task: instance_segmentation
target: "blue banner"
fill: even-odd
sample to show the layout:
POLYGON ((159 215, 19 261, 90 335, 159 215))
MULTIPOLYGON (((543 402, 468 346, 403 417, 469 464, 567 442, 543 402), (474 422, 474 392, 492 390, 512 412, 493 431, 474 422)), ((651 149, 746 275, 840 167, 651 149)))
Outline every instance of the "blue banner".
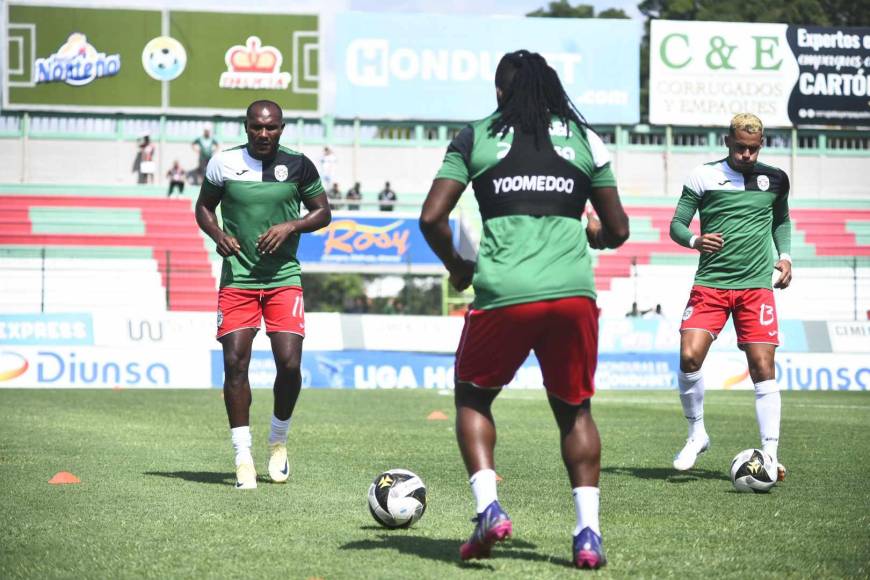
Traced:
POLYGON ((339 13, 336 18, 336 115, 342 117, 451 120, 471 120, 484 117, 496 108, 494 73, 499 60, 505 53, 523 49, 541 53, 557 72, 567 93, 585 117, 592 123, 631 124, 639 122, 639 85, 641 25, 633 20, 621 20, 478 17, 425 14, 351 13, 339 13))
POLYGON ((0 314, 0 344, 21 346, 44 345, 66 346, 73 345, 90 345, 94 344, 92 318, 90 314, 0 314))
MULTIPOLYGON (((643 318, 603 319, 600 324, 599 353, 679 353, 680 343, 679 321, 661 317, 643 318)), ((789 352, 802 353, 809 352, 808 339, 803 321, 795 320, 779 320, 779 352, 789 352)), ((737 335, 730 317, 711 347, 711 352, 728 352, 737 350, 737 335)))
POLYGON ((667 354, 646 353, 642 355, 630 354, 600 354, 595 379, 596 389, 641 389, 645 390, 658 389, 677 389, 677 373, 679 369, 679 356, 677 352, 667 354))
MULTIPOLYGON (((383 351, 346 350, 342 351, 302 351, 302 381, 305 388, 390 389, 416 388, 437 389, 453 389, 454 355, 383 351)), ((599 356, 596 384, 598 389, 665 389, 676 388, 676 378, 679 362, 678 353, 668 354, 620 355, 604 354, 599 356)), ((252 351, 248 378, 253 388, 272 388, 275 377, 275 364, 271 351, 252 351)), ((506 388, 543 388, 543 383, 540 368, 534 355, 530 355, 506 388)), ((221 351, 215 349, 212 353, 212 384, 216 389, 223 386, 223 359, 221 351)))
MULTIPOLYGON (((364 217, 346 216, 337 211, 328 227, 301 237, 297 255, 300 261, 308 265, 317 264, 356 266, 412 266, 416 267, 425 266, 443 269, 442 263, 430 249, 419 228, 417 216, 389 215, 364 217)), ((459 227, 456 220, 449 220, 454 234, 454 245, 458 244, 459 227)))

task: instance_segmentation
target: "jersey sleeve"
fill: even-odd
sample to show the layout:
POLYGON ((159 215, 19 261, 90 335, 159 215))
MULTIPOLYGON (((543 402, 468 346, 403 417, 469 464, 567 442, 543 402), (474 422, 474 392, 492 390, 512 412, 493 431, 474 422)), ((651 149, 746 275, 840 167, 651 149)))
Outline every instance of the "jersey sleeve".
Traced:
POLYGON ((300 191, 303 198, 310 199, 325 192, 321 182, 319 175, 315 166, 308 157, 303 156, 299 182, 300 191))
POLYGON ((616 187, 616 180, 612 170, 610 154, 600 137, 593 130, 586 128, 586 135, 593 161, 594 166, 593 173, 590 178, 592 188, 612 187, 616 187))
POLYGON ((791 248, 791 226, 788 203, 788 198, 790 187, 790 183, 787 174, 781 170, 781 189, 774 203, 773 208, 772 234, 775 246, 779 254, 790 254, 791 248))
POLYGON ((690 174, 685 183, 673 217, 670 224, 670 236, 673 241, 685 247, 691 247, 690 243, 694 235, 689 228, 689 226, 699 206, 702 193, 699 189, 701 183, 699 170, 695 170, 690 174))
POLYGON ((436 174, 435 179, 451 179, 459 182, 465 185, 470 181, 470 173, 469 169, 471 157, 471 153, 474 141, 474 132, 471 126, 465 126, 452 141, 448 147, 442 166, 436 174))
POLYGON ((206 168, 205 175, 202 185, 202 189, 208 193, 212 193, 219 196, 223 194, 225 180, 222 161, 220 155, 216 155, 210 159, 206 168))

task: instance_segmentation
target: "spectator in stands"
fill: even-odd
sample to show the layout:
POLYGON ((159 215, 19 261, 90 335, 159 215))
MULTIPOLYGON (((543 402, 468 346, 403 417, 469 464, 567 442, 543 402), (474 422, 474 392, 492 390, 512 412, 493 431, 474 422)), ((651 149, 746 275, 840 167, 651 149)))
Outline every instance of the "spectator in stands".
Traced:
POLYGON ((169 181, 169 185, 167 197, 171 198, 175 189, 178 189, 178 193, 179 197, 184 193, 186 172, 181 166, 179 161, 175 160, 172 166, 167 173, 167 177, 169 181))
POLYGON ((357 314, 361 314, 369 312, 369 300, 367 296, 357 296, 345 306, 345 313, 357 314))
POLYGON ((204 178, 207 165, 214 154, 218 152, 219 146, 218 142, 211 136, 211 132, 209 128, 203 128, 203 134, 192 142, 193 149, 198 152, 198 163, 196 171, 194 174, 194 184, 198 185, 202 183, 204 178))
POLYGON ((532 349, 538 357, 549 402, 559 431, 562 455, 573 493, 577 525, 574 531, 572 562, 579 567, 599 568, 606 563, 599 526, 600 438, 590 409, 598 351, 598 312, 590 248, 618 248, 629 236, 629 222, 621 204, 606 147, 570 101, 555 71, 541 55, 522 50, 504 55, 495 71, 497 112, 462 129, 449 146, 424 203, 419 225, 429 245, 447 268, 451 285, 460 292, 473 283, 476 298, 467 316, 455 362, 456 437, 476 504, 476 526, 469 540, 460 547, 460 559, 488 558, 495 543, 511 535, 512 523, 498 502, 494 454, 497 435, 491 406, 505 384, 509 383, 532 349), (462 258, 453 245, 449 216, 469 182, 473 185, 484 226, 476 262, 462 258), (590 200, 600 220, 590 220, 584 228, 582 217, 586 200, 590 200), (568 148, 575 154, 567 161, 556 152, 568 148))
POLYGON ((643 318, 658 318, 663 317, 662 309, 661 304, 656 304, 655 309, 648 309, 643 312, 643 318))
POLYGON ((139 149, 136 158, 135 165, 138 176, 138 184, 153 184, 156 170, 156 164, 154 159, 156 150, 155 146, 151 141, 149 135, 144 135, 139 142, 139 149))
POLYGON ((774 288, 788 288, 792 278, 790 251, 791 229, 788 204, 789 178, 781 169, 757 162, 764 138, 762 121, 754 114, 742 113, 733 116, 725 142, 729 152, 725 159, 697 166, 687 178, 670 225, 670 236, 676 243, 700 252, 697 270, 681 324, 679 390, 684 415, 688 421, 688 439, 673 461, 674 469, 684 471, 693 467, 699 455, 708 449, 710 442, 703 420, 704 386, 702 366, 713 341, 732 315, 739 348, 745 352, 750 376, 755 388, 755 405, 762 449, 770 455, 777 468, 777 480, 785 479, 785 469, 778 461, 781 408, 781 399, 775 375, 775 348, 779 344, 777 315, 771 282, 774 269, 780 272, 774 288), (700 234, 694 234, 689 228, 696 211, 700 218, 700 234), (771 240, 780 254, 775 262, 771 253, 771 240))
POLYGON ((341 209, 342 205, 341 203, 342 199, 342 195, 340 191, 338 183, 333 183, 331 187, 327 192, 327 196, 329 200, 330 206, 333 210, 341 209))
POLYGON ((350 203, 353 202, 359 202, 362 198, 360 187, 360 182, 355 182, 354 186, 347 191, 345 199, 349 202, 348 203, 347 209, 352 210, 359 210, 360 208, 359 203, 350 203))
POLYGON ((630 310, 626 313, 625 317, 640 317, 641 313, 638 308, 637 302, 633 302, 630 310))
POLYGON ((324 146, 320 161, 320 171, 321 181, 325 190, 329 192, 332 188, 335 176, 337 161, 337 157, 330 147, 324 146))
POLYGON ((216 244, 216 251, 224 259, 218 295, 217 337, 223 348, 224 396, 235 454, 236 489, 253 489, 257 487, 257 476, 251 451, 250 413, 251 393, 248 370, 253 340, 264 318, 277 369, 273 392, 273 412, 269 439, 270 455, 268 473, 274 482, 286 482, 289 472, 286 444, 291 418, 300 392, 302 344, 305 333, 301 270, 296 254, 301 234, 314 231, 330 224, 331 212, 315 166, 306 156, 278 149, 284 126, 283 114, 279 105, 269 100, 256 100, 247 108, 245 124, 248 145, 219 152, 209 163, 195 209, 197 224, 216 244), (221 204, 223 228, 219 223, 216 212, 221 204), (300 205, 309 211, 300 218, 300 205), (276 178, 266 181, 267 174, 276 178))
POLYGON ((393 211, 395 203, 397 199, 396 193, 394 191, 391 187, 390 182, 387 181, 383 190, 378 195, 378 200, 381 211, 393 211))

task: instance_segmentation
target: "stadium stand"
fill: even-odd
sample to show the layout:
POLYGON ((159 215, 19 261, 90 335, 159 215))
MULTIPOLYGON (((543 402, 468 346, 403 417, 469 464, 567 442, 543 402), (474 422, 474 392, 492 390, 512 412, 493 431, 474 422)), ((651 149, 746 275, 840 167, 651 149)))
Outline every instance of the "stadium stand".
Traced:
POLYGON ((66 310, 85 303, 92 308, 109 308, 117 304, 130 304, 131 300, 149 309, 194 310, 214 310, 216 283, 204 240, 193 221, 191 201, 132 197, 98 197, 59 195, 0 195, 0 249, 4 258, 4 287, 2 308, 12 311, 39 309, 39 296, 50 310, 66 310), (44 289, 39 286, 43 269, 46 277, 44 289))
MULTIPOLYGON (((191 185, 182 200, 165 200, 164 170, 177 158, 187 169, 196 165, 191 140, 209 125, 223 147, 244 141, 241 119, 3 112, 0 116, 0 155, 8 161, 0 166, 0 255, 3 259, 3 290, 0 305, 10 311, 72 309, 74 304, 94 304, 96 308, 111 308, 116 295, 136 296, 143 308, 213 311, 218 258, 193 221, 191 204, 196 188, 191 185), (158 186, 134 186, 131 166, 136 139, 147 132, 158 147, 158 186), (92 272, 99 284, 75 284, 74 272, 92 272)), ((864 318, 870 306, 870 204, 862 176, 870 151, 870 138, 860 131, 801 129, 795 132, 773 129, 766 134, 765 161, 781 166, 792 175, 793 254, 796 269, 795 290, 781 293, 780 303, 809 318, 864 318), (824 166, 825 184, 816 183, 824 166)), ((597 128, 608 147, 631 221, 632 239, 621 248, 593 254, 600 303, 604 316, 622 316, 635 301, 645 310, 660 304, 672 317, 682 311, 698 256, 670 241, 668 231, 681 181, 692 165, 722 156, 722 130, 705 128, 669 128, 640 125, 597 128)), ((377 188, 389 180, 400 195, 399 211, 417 213, 446 146, 463 124, 335 119, 327 115, 322 118, 288 121, 281 142, 318 160, 322 147, 329 144, 339 157, 336 179, 343 193, 356 180, 363 184, 362 210, 372 210, 377 188)), ((466 194, 459 203, 463 221, 479 232, 480 224, 473 195, 466 194)))
MULTIPOLYGON (((841 209, 821 206, 793 208, 791 212, 793 224, 792 253, 795 264, 795 279, 789 292, 777 292, 777 300, 781 311, 808 320, 863 318, 870 307, 870 209, 841 209)), ((669 238, 669 226, 673 211, 671 207, 626 205, 632 228, 632 239, 617 250, 598 254, 596 266, 596 281, 599 293, 599 304, 605 316, 619 316, 625 313, 633 302, 637 302, 642 310, 661 304, 664 311, 673 316, 683 311, 697 262, 697 254, 673 243, 669 238)), ((692 228, 698 230, 697 219, 692 228)))
MULTIPOLYGON (((191 200, 129 195, 141 190, 118 188, 119 195, 111 195, 112 189, 99 191, 104 195, 12 193, 16 188, 0 188, 0 254, 3 258, 4 272, 0 307, 9 312, 74 310, 78 308, 110 309, 135 303, 145 310, 178 310, 213 311, 218 263, 211 242, 205 239, 194 224, 191 200)), ((870 209, 835 207, 800 207, 791 209, 794 226, 792 253, 796 269, 793 290, 777 293, 781 309, 807 319, 854 319, 870 308, 870 209)), ((697 254, 673 243, 668 234, 673 208, 669 200, 658 200, 656 205, 630 197, 625 205, 631 220, 632 238, 622 248, 594 253, 596 279, 603 316, 623 316, 634 301, 644 310, 659 304, 670 317, 682 312, 697 262, 697 254)), ((154 193, 150 188, 141 188, 142 193, 154 193)), ((474 208, 465 203, 466 215, 474 208)))

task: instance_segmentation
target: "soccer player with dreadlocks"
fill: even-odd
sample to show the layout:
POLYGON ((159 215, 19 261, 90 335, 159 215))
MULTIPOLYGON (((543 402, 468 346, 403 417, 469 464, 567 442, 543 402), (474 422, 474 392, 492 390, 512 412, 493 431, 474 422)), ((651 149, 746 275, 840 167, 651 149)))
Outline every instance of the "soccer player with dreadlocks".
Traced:
POLYGON ((600 439, 590 411, 597 357, 598 310, 589 248, 618 248, 629 236, 628 219, 621 204, 605 146, 571 102, 556 73, 539 54, 522 50, 504 55, 496 69, 495 84, 498 107, 493 114, 464 128, 451 143, 422 208, 420 226, 429 244, 447 268, 451 284, 459 291, 473 284, 476 299, 468 311, 456 356, 455 375, 456 434, 476 503, 476 525, 471 538, 459 548, 462 560, 488 557, 494 544, 512 535, 512 522, 498 503, 494 457, 496 430, 490 405, 533 350, 539 362, 550 405, 560 432, 562 455, 572 488, 577 519, 573 542, 573 562, 579 567, 598 568, 606 563, 598 520, 600 460, 600 439), (477 262, 463 259, 453 246, 448 216, 471 181, 484 224, 477 262), (599 217, 590 217, 584 229, 582 218, 588 200, 599 217))

